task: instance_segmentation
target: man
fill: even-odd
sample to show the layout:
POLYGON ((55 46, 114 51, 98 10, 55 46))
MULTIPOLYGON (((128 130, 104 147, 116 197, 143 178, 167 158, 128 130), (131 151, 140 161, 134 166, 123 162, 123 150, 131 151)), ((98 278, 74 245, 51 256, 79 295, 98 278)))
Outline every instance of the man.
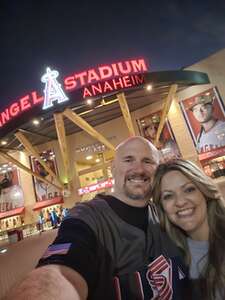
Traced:
POLYGON ((117 147, 112 169, 115 182, 113 195, 97 195, 95 199, 88 202, 78 204, 70 211, 70 215, 63 221, 56 239, 43 256, 39 263, 40 267, 33 271, 21 285, 9 298, 20 300, 25 299, 40 300, 63 299, 70 300, 82 299, 101 300, 122 299, 126 300, 147 299, 173 300, 184 299, 182 294, 185 281, 185 273, 177 249, 167 236, 161 232, 158 223, 153 222, 150 206, 148 205, 152 190, 151 185, 152 177, 159 160, 157 149, 148 141, 141 137, 134 137, 125 141, 117 147))
POLYGON ((213 99, 212 95, 202 95, 195 98, 195 100, 189 109, 192 111, 195 118, 201 125, 200 131, 197 138, 197 147, 199 152, 205 152, 221 147, 225 146, 225 121, 220 120, 216 119, 213 115, 213 99))
MULTIPOLYGON (((178 147, 176 143, 171 137, 166 139, 163 137, 163 131, 162 133, 158 142, 157 147, 160 150, 163 157, 164 162, 173 159, 178 158, 181 156, 178 147)), ((149 141, 153 143, 155 140, 160 119, 156 119, 155 123, 153 119, 153 118, 148 120, 147 124, 143 129, 144 135, 149 141)), ((164 126, 163 130, 164 132, 165 127, 164 126)))

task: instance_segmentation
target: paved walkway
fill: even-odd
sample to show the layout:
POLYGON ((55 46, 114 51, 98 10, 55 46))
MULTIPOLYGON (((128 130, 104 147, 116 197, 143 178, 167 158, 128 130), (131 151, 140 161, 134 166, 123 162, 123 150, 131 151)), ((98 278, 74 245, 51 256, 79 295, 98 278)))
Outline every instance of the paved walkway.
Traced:
POLYGON ((28 272, 30 272, 36 265, 39 259, 44 252, 48 246, 56 236, 57 229, 44 232, 39 235, 28 237, 23 240, 16 243, 7 245, 8 250, 5 254, 0 254, 0 299, 14 286, 24 278, 28 272))

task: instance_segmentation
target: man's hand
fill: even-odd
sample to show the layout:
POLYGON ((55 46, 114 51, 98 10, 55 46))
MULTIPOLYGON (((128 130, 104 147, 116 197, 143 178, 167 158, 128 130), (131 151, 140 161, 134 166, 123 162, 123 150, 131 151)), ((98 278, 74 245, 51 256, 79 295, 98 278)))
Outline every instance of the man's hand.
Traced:
POLYGON ((6 297, 5 300, 11 300, 15 299, 18 300, 56 300, 65 300, 63 299, 72 300, 83 300, 87 299, 88 291, 88 287, 86 282, 81 275, 77 272, 65 266, 55 265, 47 265, 34 270, 29 274, 27 278, 6 297))

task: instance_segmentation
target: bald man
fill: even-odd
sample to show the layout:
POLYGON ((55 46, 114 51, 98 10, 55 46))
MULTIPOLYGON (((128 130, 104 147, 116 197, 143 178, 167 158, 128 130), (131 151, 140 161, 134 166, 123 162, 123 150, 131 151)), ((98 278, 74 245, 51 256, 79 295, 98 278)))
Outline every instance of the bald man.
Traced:
POLYGON ((183 292, 186 285, 186 271, 184 267, 178 250, 167 236, 161 231, 158 223, 153 220, 149 202, 152 190, 151 183, 154 172, 159 162, 158 151, 150 142, 141 137, 133 137, 120 144, 116 150, 115 157, 112 167, 113 176, 115 181, 113 195, 98 195, 91 201, 78 204, 70 211, 70 215, 63 221, 56 239, 53 244, 49 246, 39 263, 38 268, 34 270, 9 299, 13 299, 13 295, 17 300, 26 299, 36 299, 40 300, 61 299, 71 300, 82 299, 100 300, 123 299, 127 300, 148 299, 174 300, 184 299, 183 292))

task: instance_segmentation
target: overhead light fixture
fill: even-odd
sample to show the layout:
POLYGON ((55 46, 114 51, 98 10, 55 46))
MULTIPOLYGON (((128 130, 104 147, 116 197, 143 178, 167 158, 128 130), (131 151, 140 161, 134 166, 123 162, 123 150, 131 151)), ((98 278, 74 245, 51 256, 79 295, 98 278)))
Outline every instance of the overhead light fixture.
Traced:
POLYGON ((0 254, 3 254, 7 252, 8 251, 7 248, 3 248, 1 249, 0 250, 0 254))
POLYGON ((90 105, 93 103, 93 100, 91 99, 87 99, 86 102, 89 106, 90 105))
POLYGON ((100 161, 100 158, 98 158, 94 161, 97 163, 101 162, 100 161))
POLYGON ((33 125, 38 126, 40 123, 41 122, 37 119, 33 119, 32 121, 33 125))
POLYGON ((151 86, 153 85, 149 84, 146 86, 146 90, 149 91, 151 91, 153 87, 151 86))
POLYGON ((86 155, 86 160, 90 160, 94 157, 91 155, 87 156, 86 155))
POLYGON ((7 141, 6 140, 2 140, 1 143, 1 145, 6 145, 7 143, 7 141))

